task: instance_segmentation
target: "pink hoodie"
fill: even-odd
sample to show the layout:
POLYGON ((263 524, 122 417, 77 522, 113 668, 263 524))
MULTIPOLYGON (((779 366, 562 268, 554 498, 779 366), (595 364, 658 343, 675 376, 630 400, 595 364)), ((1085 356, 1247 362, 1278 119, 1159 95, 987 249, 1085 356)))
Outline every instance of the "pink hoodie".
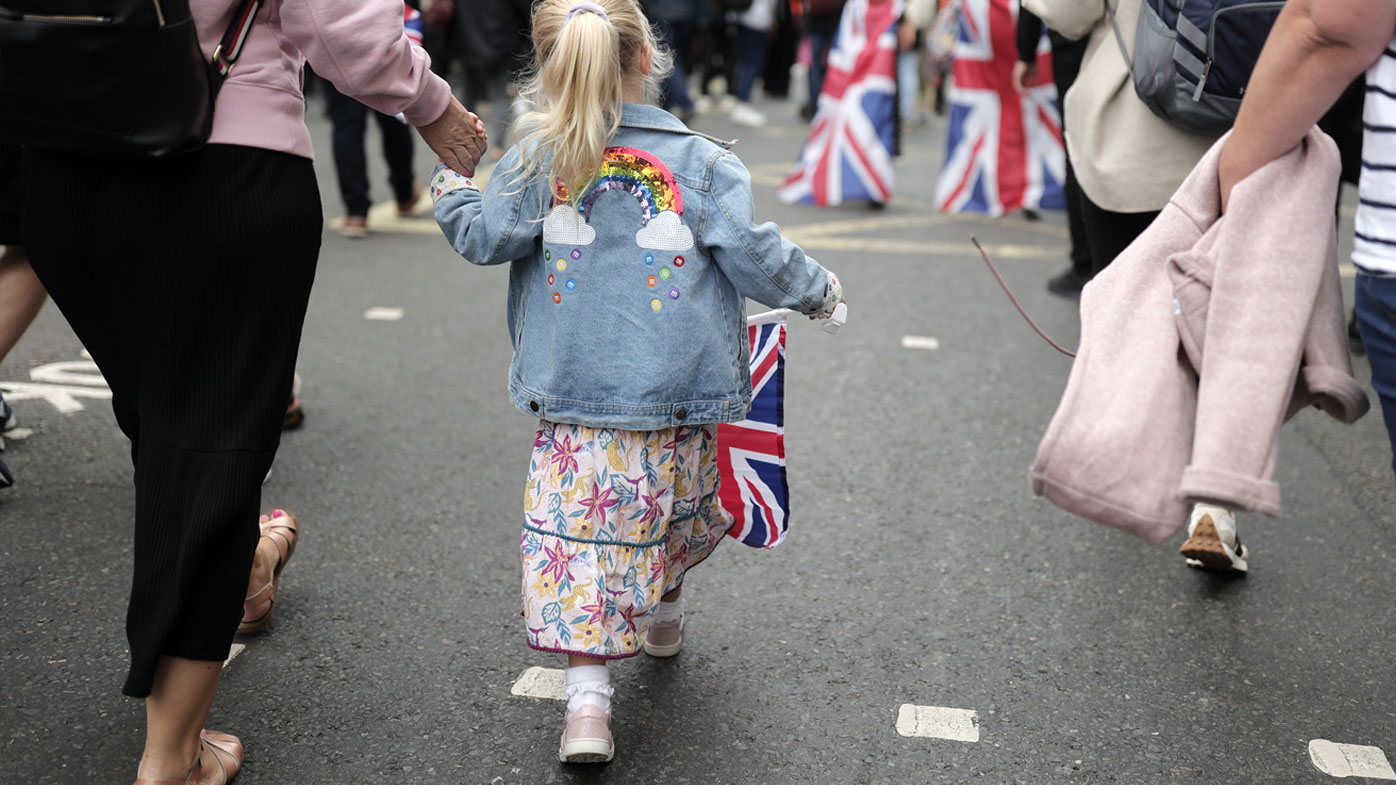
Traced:
MULTIPOLYGON (((218 95, 210 143, 245 145, 313 157, 310 137, 304 121, 305 104, 301 86, 302 65, 308 60, 316 73, 330 80, 339 90, 380 111, 391 114, 402 112, 412 126, 428 124, 441 116, 450 101, 450 90, 445 81, 429 70, 430 60, 423 49, 411 45, 403 27, 402 0, 265 0, 237 62, 218 95)), ((232 16, 237 0, 189 0, 205 56, 210 59, 232 16)))

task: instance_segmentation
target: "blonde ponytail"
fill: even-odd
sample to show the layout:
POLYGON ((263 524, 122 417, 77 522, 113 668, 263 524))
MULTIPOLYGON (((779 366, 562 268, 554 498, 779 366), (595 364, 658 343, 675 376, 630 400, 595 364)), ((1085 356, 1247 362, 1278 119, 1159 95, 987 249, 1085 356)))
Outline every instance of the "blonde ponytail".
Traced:
POLYGON ((619 126, 627 75, 637 68, 646 50, 651 53, 651 67, 645 76, 647 96, 656 94, 659 82, 672 64, 668 53, 661 50, 649 25, 635 0, 542 0, 534 8, 532 31, 535 61, 523 84, 522 94, 532 107, 517 122, 523 181, 545 174, 555 197, 575 203, 596 179, 605 148, 619 126))

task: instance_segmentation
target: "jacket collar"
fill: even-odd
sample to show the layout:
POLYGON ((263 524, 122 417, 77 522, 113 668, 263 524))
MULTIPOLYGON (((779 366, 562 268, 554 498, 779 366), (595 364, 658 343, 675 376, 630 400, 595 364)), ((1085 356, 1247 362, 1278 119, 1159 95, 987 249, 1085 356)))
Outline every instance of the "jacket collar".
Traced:
POLYGON ((623 103, 620 125, 626 127, 661 131, 698 136, 707 139, 724 148, 729 148, 736 142, 723 140, 691 129, 671 113, 652 105, 644 104, 623 103))

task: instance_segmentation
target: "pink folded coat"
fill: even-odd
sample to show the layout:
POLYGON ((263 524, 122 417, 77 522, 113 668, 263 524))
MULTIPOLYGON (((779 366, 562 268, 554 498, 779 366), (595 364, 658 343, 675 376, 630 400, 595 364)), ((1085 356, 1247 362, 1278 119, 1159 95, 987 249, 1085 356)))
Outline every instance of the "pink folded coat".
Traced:
POLYGON ((1191 504, 1199 500, 1278 517, 1281 511, 1279 487, 1273 480, 1280 426, 1291 416, 1313 404, 1344 423, 1354 422, 1369 410, 1367 395, 1351 374, 1338 273, 1334 213, 1340 164, 1334 142, 1315 127, 1297 147, 1236 185, 1225 215, 1221 216, 1217 166, 1225 136, 1210 149, 1150 227, 1082 291, 1081 341, 1062 400, 1042 440, 1031 473, 1033 491, 1071 513, 1136 534, 1153 545, 1167 539, 1185 524, 1191 504))

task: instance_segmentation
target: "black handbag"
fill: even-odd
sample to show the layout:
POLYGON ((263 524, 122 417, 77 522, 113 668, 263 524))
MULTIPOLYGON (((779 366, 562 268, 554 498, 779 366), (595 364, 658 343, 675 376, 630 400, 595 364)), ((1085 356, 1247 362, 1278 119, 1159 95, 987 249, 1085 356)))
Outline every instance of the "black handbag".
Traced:
POLYGON ((0 0, 0 141, 64 152, 119 158, 158 159, 200 148, 211 134, 215 100, 222 82, 237 58, 262 0, 242 0, 211 62, 204 60, 187 0, 0 0))

